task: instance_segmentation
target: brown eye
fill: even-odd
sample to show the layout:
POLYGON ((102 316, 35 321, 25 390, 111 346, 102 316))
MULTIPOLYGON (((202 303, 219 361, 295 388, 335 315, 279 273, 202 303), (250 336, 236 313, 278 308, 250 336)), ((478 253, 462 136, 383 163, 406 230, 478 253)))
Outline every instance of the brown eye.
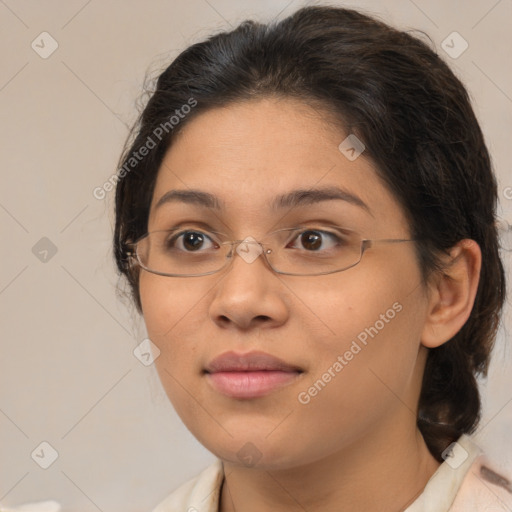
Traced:
POLYGON ((294 239, 295 243, 292 248, 303 249, 308 252, 318 252, 321 250, 326 250, 342 244, 342 239, 333 233, 319 230, 304 230, 294 239), (300 242, 301 247, 296 247, 297 242, 300 242))
POLYGON ((215 247, 209 236, 201 232, 195 231, 184 231, 174 236, 166 244, 168 250, 175 249, 187 252, 197 252, 203 249, 210 249, 215 247))
POLYGON ((204 241, 204 236, 201 234, 193 232, 187 232, 183 237, 183 246, 188 250, 194 251, 201 247, 204 241))
POLYGON ((322 243, 321 235, 318 234, 318 232, 308 231, 301 234, 301 242, 304 248, 311 250, 316 250, 320 248, 322 243))

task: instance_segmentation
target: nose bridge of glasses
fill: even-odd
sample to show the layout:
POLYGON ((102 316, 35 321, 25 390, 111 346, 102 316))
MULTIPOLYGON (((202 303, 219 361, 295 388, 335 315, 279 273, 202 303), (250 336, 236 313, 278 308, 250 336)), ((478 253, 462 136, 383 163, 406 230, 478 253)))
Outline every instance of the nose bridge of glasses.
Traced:
MULTIPOLYGON (((242 240, 238 240, 233 243, 237 254, 247 263, 253 263, 264 251, 262 244, 252 236, 247 236, 242 240)), ((230 251, 230 255, 232 254, 230 251)))

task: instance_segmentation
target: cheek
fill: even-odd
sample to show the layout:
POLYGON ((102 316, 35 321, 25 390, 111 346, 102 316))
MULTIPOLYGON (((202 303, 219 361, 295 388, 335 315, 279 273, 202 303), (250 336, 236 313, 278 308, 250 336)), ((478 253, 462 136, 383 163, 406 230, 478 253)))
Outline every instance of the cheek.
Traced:
POLYGON ((386 383, 393 391, 407 389, 414 371, 420 343, 421 330, 423 325, 424 302, 419 272, 414 264, 393 266, 388 264, 389 272, 366 272, 363 266, 337 278, 339 284, 331 282, 326 286, 304 289, 294 286, 294 293, 303 300, 306 306, 300 314, 303 328, 309 335, 304 340, 306 353, 313 354, 308 384, 320 389, 324 399, 336 401, 336 396, 324 393, 323 388, 336 389, 338 400, 347 400, 357 408, 357 402, 379 400, 383 398, 377 391, 386 389, 386 383))
POLYGON ((419 318, 415 311, 422 307, 420 294, 422 289, 420 275, 415 265, 409 262, 393 266, 388 260, 386 271, 373 265, 361 265, 343 273, 326 276, 325 282, 319 279, 315 282, 308 281, 288 283, 296 299, 296 317, 311 335, 306 338, 311 353, 336 351, 349 348, 352 340, 356 339, 364 346, 365 341, 369 343, 372 339, 383 338, 393 339, 397 342, 404 337, 397 334, 414 326, 418 327, 419 318))
POLYGON ((139 286, 143 315, 149 337, 160 349, 160 357, 156 360, 157 366, 163 366, 173 373, 179 368, 190 368, 189 364, 197 350, 194 344, 194 339, 189 330, 198 331, 197 319, 205 306, 201 299, 203 295, 199 290, 195 293, 191 283, 185 283, 184 279, 175 279, 144 273, 139 280, 139 286))
POLYGON ((160 338, 170 335, 178 327, 181 321, 190 321, 186 316, 197 315, 195 311, 201 301, 201 294, 199 290, 195 293, 193 283, 187 282, 182 278, 165 277, 143 272, 139 280, 139 286, 143 315, 148 331, 160 338))
POLYGON ((199 329, 198 319, 206 314, 205 303, 201 300, 205 294, 203 289, 194 291, 194 284, 183 279, 173 279, 146 273, 140 277, 139 286, 144 320, 149 338, 160 349, 160 355, 154 362, 163 387, 169 399, 178 413, 183 418, 196 414, 189 393, 197 396, 196 381, 200 371, 200 348, 197 333, 199 329))
MULTIPOLYGON (((372 286, 351 285, 346 278, 341 292, 319 291, 315 301, 318 306, 320 299, 322 306, 315 310, 316 315, 308 314, 310 336, 306 337, 305 353, 314 354, 309 374, 294 397, 295 405, 294 410, 300 414, 303 433, 309 429, 319 433, 314 449, 327 452, 335 445, 351 442, 365 431, 408 404, 410 409, 414 410, 413 398, 418 384, 417 361, 420 342, 422 297, 421 288, 414 283, 414 272, 406 279, 394 280, 394 284, 388 279, 373 279, 372 286), (310 327, 319 325, 318 330, 310 327)), ((312 301, 308 304, 313 304, 316 293, 309 296, 312 301)))

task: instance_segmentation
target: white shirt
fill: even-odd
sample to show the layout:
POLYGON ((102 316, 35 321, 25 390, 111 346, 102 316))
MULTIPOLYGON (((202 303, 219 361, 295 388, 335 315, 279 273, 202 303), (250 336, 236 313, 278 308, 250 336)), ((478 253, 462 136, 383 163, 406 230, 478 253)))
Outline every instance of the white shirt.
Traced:
MULTIPOLYGON (((512 479, 504 476, 497 471, 481 450, 467 435, 462 435, 454 446, 450 453, 429 480, 422 493, 404 512, 512 512, 512 479)), ((197 476, 181 486, 156 507, 152 512, 218 512, 220 496, 224 475, 222 461, 218 459, 197 476)))

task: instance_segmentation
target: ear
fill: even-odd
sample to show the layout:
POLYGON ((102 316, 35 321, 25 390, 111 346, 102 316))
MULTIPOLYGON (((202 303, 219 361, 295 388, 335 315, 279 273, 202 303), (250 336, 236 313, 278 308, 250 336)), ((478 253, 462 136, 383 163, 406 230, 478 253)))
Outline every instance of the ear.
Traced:
POLYGON ((435 348, 450 340, 463 327, 470 315, 475 299, 479 282, 482 257, 480 247, 476 241, 469 239, 464 239, 457 243, 450 251, 450 256, 446 257, 448 265, 443 274, 435 277, 429 287, 429 299, 427 313, 421 339, 423 345, 428 348, 435 348))

